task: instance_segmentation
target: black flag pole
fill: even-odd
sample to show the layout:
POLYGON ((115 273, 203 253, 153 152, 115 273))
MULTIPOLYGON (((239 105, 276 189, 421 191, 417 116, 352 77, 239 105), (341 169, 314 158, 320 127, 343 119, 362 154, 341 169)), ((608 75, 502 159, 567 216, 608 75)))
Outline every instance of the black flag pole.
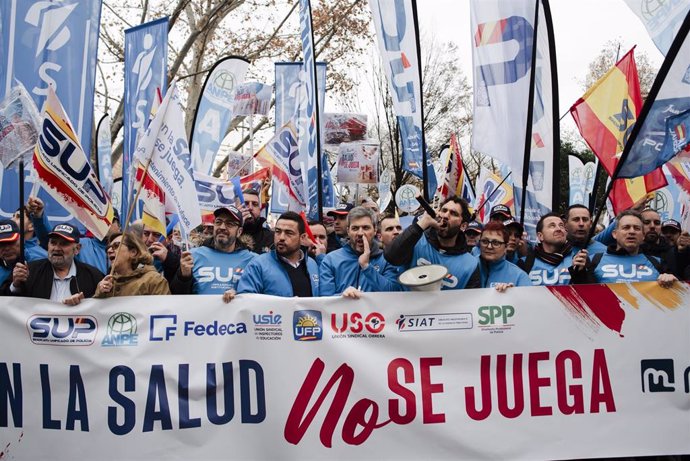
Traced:
POLYGON ((18 169, 19 191, 19 227, 20 249, 18 261, 24 264, 25 260, 25 234, 24 236, 25 229, 24 222, 25 218, 24 199, 25 189, 24 180, 24 160, 23 155, 19 157, 18 169))
POLYGON ((522 177, 522 186, 520 206, 520 222, 524 224, 525 215, 527 187, 529 179, 529 165, 532 141, 532 132, 534 97, 536 80, 536 60, 538 41, 538 21, 540 0, 536 0, 535 4, 534 33, 533 37, 531 66, 530 81, 528 97, 528 106, 525 135, 522 177))
POLYGON ((549 52, 552 95, 552 115, 553 119, 552 123, 553 133, 553 156, 552 161, 553 165, 552 176, 552 202, 551 207, 552 211, 556 211, 560 205, 561 180, 560 175, 560 171, 561 167, 560 162, 560 137, 559 98, 558 80, 555 39, 553 23, 549 1, 547 0, 542 0, 542 4, 544 16, 544 25, 547 33, 549 52))
POLYGON ((419 38, 419 25, 416 0, 411 0, 416 43, 418 71, 420 84, 419 93, 420 100, 419 107, 421 118, 421 133, 422 141, 421 145, 422 155, 422 168, 423 190, 422 195, 427 202, 430 202, 429 180, 429 173, 427 167, 427 152, 425 138, 424 121, 422 77, 421 48, 419 38))

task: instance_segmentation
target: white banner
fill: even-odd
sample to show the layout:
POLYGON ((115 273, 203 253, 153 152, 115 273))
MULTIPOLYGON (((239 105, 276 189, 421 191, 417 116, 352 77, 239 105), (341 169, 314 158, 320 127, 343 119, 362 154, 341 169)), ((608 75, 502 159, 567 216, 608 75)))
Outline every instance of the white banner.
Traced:
POLYGON ((142 138, 138 143, 135 155, 143 165, 149 165, 149 176, 154 179, 165 193, 166 203, 166 208, 171 207, 178 213, 183 232, 188 236, 193 228, 201 224, 201 214, 198 202, 191 165, 191 158, 185 132, 183 119, 178 90, 174 81, 142 138), (151 158, 150 165, 147 161, 151 158))
POLYGON ((342 183, 365 184, 377 184, 379 181, 378 166, 379 158, 379 143, 361 142, 343 143, 339 145, 338 156, 337 182, 342 183))
POLYGON ((579 204, 582 205, 589 206, 589 199, 587 191, 587 181, 585 169, 585 166, 578 156, 572 155, 568 155, 569 167, 569 205, 579 204))
POLYGON ((5 298, 0 313, 0 419, 3 454, 11 459, 278 459, 545 459, 656 455, 690 453, 688 394, 690 367, 690 291, 686 285, 667 291, 652 284, 512 288, 505 295, 490 289, 427 293, 366 293, 360 301, 337 298, 282 298, 241 294, 228 307, 219 296, 156 296, 87 300, 73 308, 38 299, 5 298))
POLYGON ((510 167, 516 185, 521 183, 523 167, 523 150, 527 121, 527 111, 529 103, 529 89, 533 42, 535 10, 535 0, 504 1, 494 0, 471 0, 471 23, 473 38, 474 92, 474 112, 472 148, 496 159, 510 167))

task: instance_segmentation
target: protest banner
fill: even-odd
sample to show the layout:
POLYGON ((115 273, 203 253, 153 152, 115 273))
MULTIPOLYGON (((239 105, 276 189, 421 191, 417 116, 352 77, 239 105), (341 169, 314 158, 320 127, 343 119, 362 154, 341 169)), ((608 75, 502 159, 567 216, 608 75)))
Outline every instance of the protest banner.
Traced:
POLYGON ((357 142, 355 143, 344 143, 340 145, 338 155, 337 182, 342 183, 365 184, 377 184, 379 181, 378 166, 379 158, 379 147, 378 143, 357 142))
POLYGON ((229 180, 223 180, 215 177, 202 174, 197 172, 194 176, 196 191, 203 222, 207 224, 212 224, 214 219, 213 213, 217 208, 231 206, 238 206, 244 202, 240 178, 236 176, 229 180))
POLYGON ((363 141, 366 137, 367 133, 367 114, 337 113, 325 113, 324 134, 324 142, 326 146, 336 146, 342 143, 347 142, 363 141))
POLYGON ((247 82, 238 86, 235 92, 233 106, 233 115, 238 116, 258 115, 267 116, 270 106, 272 91, 272 86, 257 82, 247 82))
POLYGON ((219 296, 202 296, 191 310, 188 296, 125 297, 86 301, 70 309, 47 300, 6 298, 0 317, 0 387, 3 454, 18 459, 158 459, 169 458, 306 459, 545 459, 686 454, 690 449, 688 399, 690 372, 690 288, 685 284, 666 290, 653 283, 512 288, 507 296, 490 289, 416 293, 365 293, 360 301, 340 298, 285 298, 240 294, 229 309, 219 296), (497 434, 504 434, 503 443, 496 443, 497 434))

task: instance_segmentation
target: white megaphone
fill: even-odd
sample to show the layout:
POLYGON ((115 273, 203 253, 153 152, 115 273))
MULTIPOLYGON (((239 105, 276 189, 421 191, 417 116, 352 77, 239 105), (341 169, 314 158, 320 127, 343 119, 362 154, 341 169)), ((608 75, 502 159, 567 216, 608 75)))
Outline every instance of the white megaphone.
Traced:
POLYGON ((398 281, 407 287, 412 291, 440 291, 442 285, 442 281, 448 272, 446 267, 441 265, 425 265, 412 268, 404 272, 398 277, 398 281))

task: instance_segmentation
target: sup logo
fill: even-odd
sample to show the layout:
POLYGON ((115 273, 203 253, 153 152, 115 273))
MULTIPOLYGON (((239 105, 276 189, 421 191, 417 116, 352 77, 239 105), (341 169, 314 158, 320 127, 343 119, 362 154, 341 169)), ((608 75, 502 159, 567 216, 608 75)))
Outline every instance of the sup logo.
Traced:
POLYGON ((317 341, 322 339, 323 328, 321 312, 314 310, 303 310, 301 311, 295 311, 293 315, 293 327, 294 339, 298 341, 317 341))
POLYGON ((138 327, 136 318, 131 314, 124 312, 120 312, 111 316, 107 324, 106 334, 101 344, 103 347, 122 346, 134 346, 138 345, 138 336, 137 331, 138 327))

